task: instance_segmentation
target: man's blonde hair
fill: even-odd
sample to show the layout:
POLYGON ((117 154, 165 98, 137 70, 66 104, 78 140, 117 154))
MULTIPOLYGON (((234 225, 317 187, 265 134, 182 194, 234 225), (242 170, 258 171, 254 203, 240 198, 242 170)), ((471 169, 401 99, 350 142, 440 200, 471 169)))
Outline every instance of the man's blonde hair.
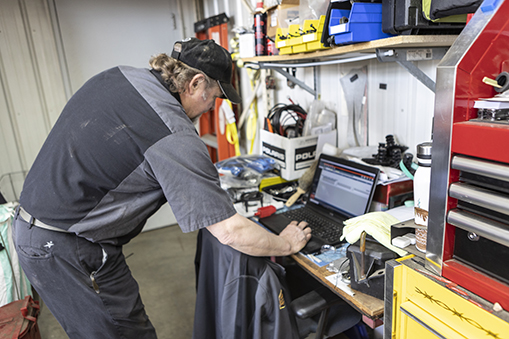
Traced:
POLYGON ((207 88, 211 87, 216 82, 203 72, 187 65, 180 61, 170 57, 165 52, 151 57, 148 64, 155 70, 161 72, 161 75, 164 81, 169 84, 170 91, 176 93, 180 93, 184 91, 188 83, 192 80, 195 75, 200 74, 204 75, 207 84, 207 88))

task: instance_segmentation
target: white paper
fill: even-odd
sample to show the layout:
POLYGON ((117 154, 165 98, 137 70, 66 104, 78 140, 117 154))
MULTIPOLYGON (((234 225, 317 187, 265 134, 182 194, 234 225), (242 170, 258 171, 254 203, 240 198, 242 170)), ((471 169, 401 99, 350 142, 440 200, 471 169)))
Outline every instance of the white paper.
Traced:
POLYGON ((401 222, 407 221, 413 219, 414 217, 414 207, 408 207, 403 205, 403 206, 396 207, 391 209, 389 209, 385 212, 391 215, 397 219, 401 222))
POLYGON ((335 286, 340 289, 346 293, 351 296, 354 296, 355 294, 351 288, 345 283, 341 280, 340 273, 329 276, 328 276, 325 278, 335 286))
POLYGON ((476 100, 474 103, 474 108, 483 109, 508 109, 509 107, 509 100, 507 99, 500 99, 490 98, 492 99, 476 100))

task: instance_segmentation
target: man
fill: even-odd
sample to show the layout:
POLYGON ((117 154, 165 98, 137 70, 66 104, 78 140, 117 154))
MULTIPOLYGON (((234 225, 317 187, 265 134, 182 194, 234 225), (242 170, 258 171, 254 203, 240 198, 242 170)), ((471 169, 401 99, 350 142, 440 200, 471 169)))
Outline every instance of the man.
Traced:
POLYGON ((277 237, 236 213, 228 196, 220 187, 217 172, 192 122, 213 106, 216 98, 227 98, 236 103, 240 102, 240 97, 231 85, 232 65, 230 53, 210 40, 204 42, 195 38, 175 43, 171 57, 162 54, 150 59, 152 70, 120 66, 94 76, 70 99, 48 137, 27 176, 20 199, 20 207, 14 221, 15 242, 22 266, 33 286, 71 338, 156 338, 155 331, 144 310, 137 284, 132 276, 122 253, 122 246, 139 233, 148 218, 168 200, 182 230, 187 233, 206 227, 219 241, 247 254, 256 256, 287 255, 299 251, 311 237, 307 224, 293 222, 277 237))

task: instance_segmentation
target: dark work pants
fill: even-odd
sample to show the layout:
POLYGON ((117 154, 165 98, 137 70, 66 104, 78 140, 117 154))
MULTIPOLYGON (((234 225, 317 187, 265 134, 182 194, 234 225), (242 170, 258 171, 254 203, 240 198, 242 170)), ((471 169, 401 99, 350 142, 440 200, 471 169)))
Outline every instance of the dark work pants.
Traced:
POLYGON ((126 338, 140 339, 157 337, 155 331, 146 314, 139 293, 138 285, 127 266, 121 247, 107 244, 95 244, 74 234, 47 230, 31 225, 20 217, 16 216, 13 223, 13 236, 20 263, 32 285, 71 339, 126 338), (91 281, 94 276, 95 284, 91 281))

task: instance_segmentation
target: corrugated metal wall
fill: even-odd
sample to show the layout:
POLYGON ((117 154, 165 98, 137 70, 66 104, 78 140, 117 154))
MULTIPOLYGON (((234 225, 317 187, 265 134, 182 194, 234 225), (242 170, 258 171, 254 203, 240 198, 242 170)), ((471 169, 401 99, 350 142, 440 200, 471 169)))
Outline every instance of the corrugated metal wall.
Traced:
POLYGON ((19 194, 24 177, 23 172, 29 168, 66 101, 58 57, 49 16, 49 9, 44 1, 30 0, 21 1, 15 0, 3 0, 0 5, 0 84, 1 88, 0 101, 0 126, 2 146, 0 150, 1 159, 0 164, 0 187, 7 200, 15 200, 19 194))

